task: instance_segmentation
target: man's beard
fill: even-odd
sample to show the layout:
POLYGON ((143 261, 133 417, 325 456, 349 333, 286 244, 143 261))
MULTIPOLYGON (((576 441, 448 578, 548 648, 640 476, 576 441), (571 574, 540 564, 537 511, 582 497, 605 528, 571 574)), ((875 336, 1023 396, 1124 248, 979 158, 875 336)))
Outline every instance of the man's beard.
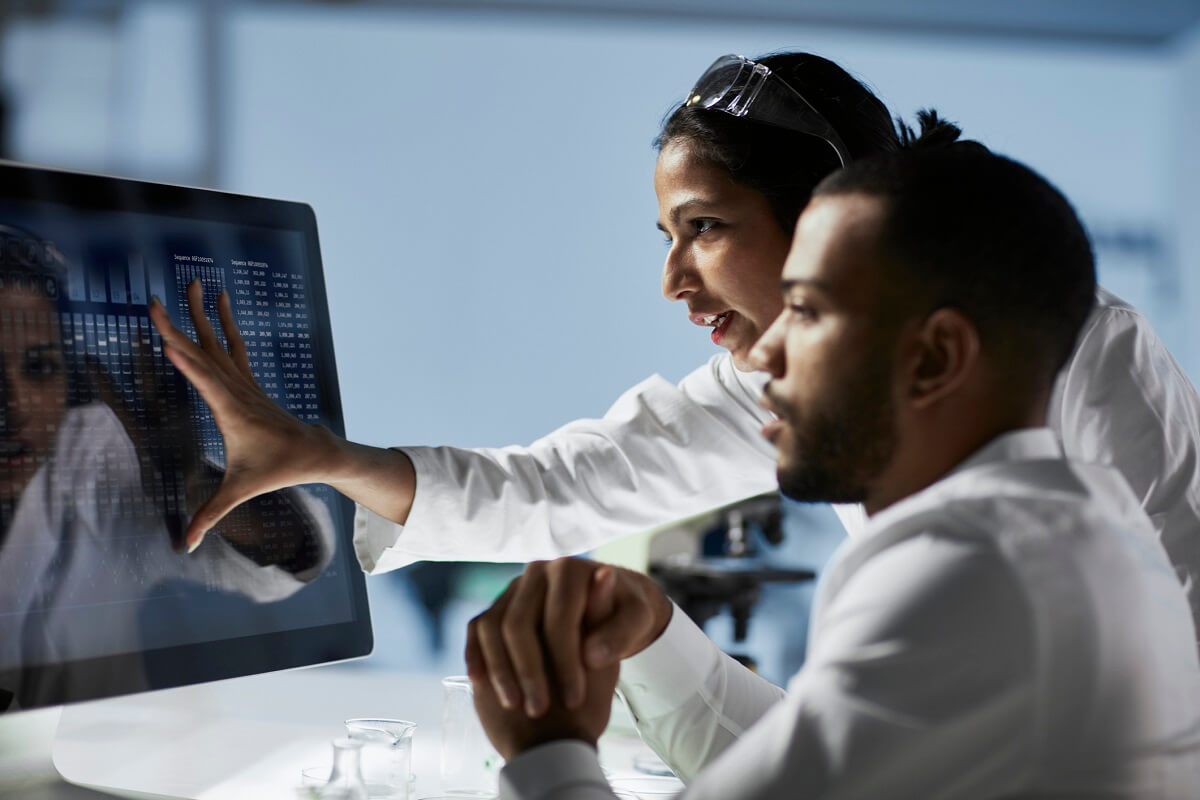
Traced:
POLYGON ((896 421, 890 392, 891 376, 890 364, 880 358, 867 362, 843 387, 824 393, 820 401, 802 417, 795 408, 776 395, 772 395, 772 402, 780 411, 790 433, 790 441, 779 443, 789 448, 788 459, 780 459, 777 475, 781 491, 791 499, 802 502, 862 503, 866 500, 869 485, 891 461, 897 445, 896 421))

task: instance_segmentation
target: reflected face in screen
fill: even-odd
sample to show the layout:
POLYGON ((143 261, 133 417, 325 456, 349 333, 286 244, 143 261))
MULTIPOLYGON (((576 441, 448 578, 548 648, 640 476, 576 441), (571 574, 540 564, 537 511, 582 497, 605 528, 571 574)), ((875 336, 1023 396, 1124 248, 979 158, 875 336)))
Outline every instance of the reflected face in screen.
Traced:
POLYGON ((764 194, 735 181, 725 168, 698 157, 686 139, 675 139, 663 147, 658 159, 654 180, 659 207, 658 228, 665 234, 670 248, 663 267, 662 290, 666 299, 686 302, 691 322, 710 329, 712 342, 730 351, 738 368, 749 369, 748 351, 780 312, 779 278, 792 238, 776 219, 764 194))
POLYGON ((54 445, 58 427, 65 413, 67 397, 67 378, 58 322, 53 304, 45 296, 26 290, 0 291, 0 500, 15 500, 48 457, 54 445))

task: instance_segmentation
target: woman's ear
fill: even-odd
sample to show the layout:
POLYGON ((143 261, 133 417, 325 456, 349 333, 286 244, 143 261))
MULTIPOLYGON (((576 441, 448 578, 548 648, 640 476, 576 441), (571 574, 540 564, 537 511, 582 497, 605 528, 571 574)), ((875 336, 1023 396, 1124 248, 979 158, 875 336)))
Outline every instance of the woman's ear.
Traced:
POLYGON ((911 373, 909 377, 908 400, 916 408, 926 408, 955 393, 974 372, 980 356, 980 343, 978 331, 974 323, 955 308, 941 308, 929 315, 914 332, 912 344, 911 373))

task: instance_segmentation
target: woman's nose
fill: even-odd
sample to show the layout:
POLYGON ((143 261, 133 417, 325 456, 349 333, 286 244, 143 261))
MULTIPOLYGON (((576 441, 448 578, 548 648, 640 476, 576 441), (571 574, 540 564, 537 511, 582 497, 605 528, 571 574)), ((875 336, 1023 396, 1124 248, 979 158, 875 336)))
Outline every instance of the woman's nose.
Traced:
POLYGON ((5 366, 4 359, 0 357, 0 434, 11 433, 20 430, 27 420, 28 415, 25 409, 20 408, 21 399, 16 389, 16 382, 5 366))
POLYGON ((702 282, 693 262, 686 254, 675 246, 668 253, 664 263, 662 281, 662 290, 664 297, 672 301, 676 301, 685 299, 702 288, 702 282))

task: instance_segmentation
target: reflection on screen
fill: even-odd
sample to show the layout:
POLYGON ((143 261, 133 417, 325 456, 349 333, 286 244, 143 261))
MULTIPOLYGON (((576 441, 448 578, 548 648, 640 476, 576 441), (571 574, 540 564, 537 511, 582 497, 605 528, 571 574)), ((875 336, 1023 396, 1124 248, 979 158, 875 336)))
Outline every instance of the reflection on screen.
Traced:
POLYGON ((273 399, 305 422, 329 424, 328 398, 318 378, 332 368, 318 363, 304 237, 299 231, 126 212, 76 210, 61 205, 0 203, 0 711, 154 687, 156 670, 172 670, 171 661, 156 662, 152 654, 174 647, 344 621, 352 615, 351 597, 341 573, 346 562, 335 543, 346 540, 332 490, 316 485, 275 492, 244 504, 208 535, 193 555, 182 551, 182 534, 192 513, 221 480, 224 463, 223 442, 206 405, 166 359, 147 312, 151 297, 159 296, 180 328, 194 335, 185 289, 195 279, 204 286, 204 312, 215 322, 218 293, 228 290, 256 379, 273 399), (122 654, 138 654, 136 659, 93 661, 122 654))

